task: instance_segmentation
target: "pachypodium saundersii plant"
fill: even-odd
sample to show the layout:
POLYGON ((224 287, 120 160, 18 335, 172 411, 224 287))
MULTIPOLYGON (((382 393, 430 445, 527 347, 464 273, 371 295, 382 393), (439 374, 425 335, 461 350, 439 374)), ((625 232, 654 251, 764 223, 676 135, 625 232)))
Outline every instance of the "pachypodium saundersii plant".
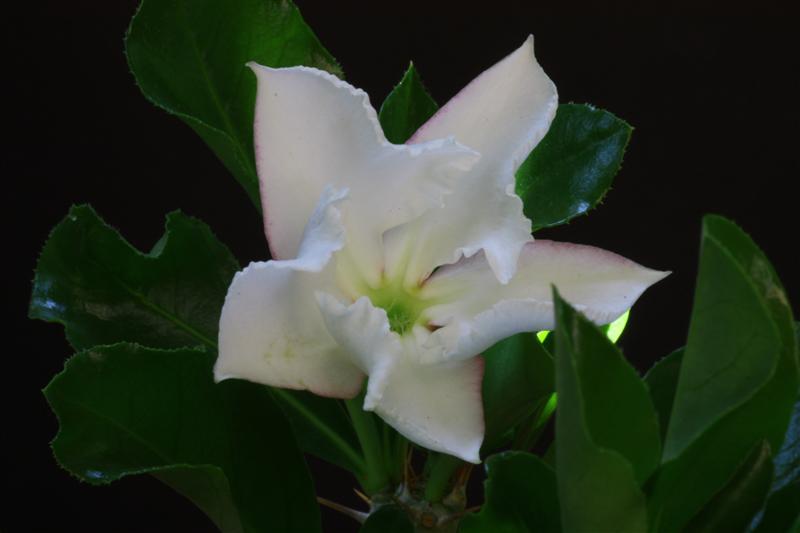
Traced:
POLYGON ((608 324, 626 312, 643 291, 666 274, 646 269, 615 254, 587 246, 533 240, 520 198, 514 192, 514 176, 521 163, 546 133, 557 108, 556 88, 534 59, 532 37, 518 50, 482 74, 419 129, 406 145, 389 144, 365 93, 324 72, 304 67, 273 69, 251 64, 259 80, 255 117, 255 141, 267 233, 273 257, 284 259, 252 264, 234 278, 222 311, 216 379, 242 378, 274 386, 309 390, 323 396, 351 399, 359 393, 365 375, 369 376, 363 403, 412 442, 478 464, 484 429, 481 389, 484 365, 480 353, 515 333, 553 329, 554 319, 551 285, 555 285, 570 302, 598 324, 608 324))
POLYGON ((150 473, 196 502, 221 531, 319 531, 319 501, 360 521, 364 531, 775 531, 799 527, 800 474, 797 399, 798 371, 796 333, 787 296, 765 256, 737 226, 717 216, 705 218, 695 305, 687 346, 666 357, 641 379, 614 345, 631 306, 647 288, 667 275, 598 248, 534 239, 531 232, 584 213, 601 199, 619 167, 631 128, 609 113, 585 105, 558 105, 556 89, 534 57, 533 38, 476 78, 439 111, 412 66, 377 113, 366 94, 343 81, 341 71, 290 3, 270 0, 144 0, 125 42, 132 70, 147 98, 184 120, 206 140, 261 209, 272 260, 241 266, 203 223, 179 213, 169 214, 165 236, 146 254, 132 248, 89 207, 75 207, 49 237, 38 263, 30 315, 62 324, 77 353, 44 391, 61 424, 53 448, 58 462, 85 482, 108 483, 130 474, 150 473), (369 505, 358 511, 316 496, 301 451, 353 472, 369 505), (468 507, 464 488, 475 464, 484 462, 488 474, 484 501, 468 507), (544 430, 555 417, 553 442, 542 442, 544 430))

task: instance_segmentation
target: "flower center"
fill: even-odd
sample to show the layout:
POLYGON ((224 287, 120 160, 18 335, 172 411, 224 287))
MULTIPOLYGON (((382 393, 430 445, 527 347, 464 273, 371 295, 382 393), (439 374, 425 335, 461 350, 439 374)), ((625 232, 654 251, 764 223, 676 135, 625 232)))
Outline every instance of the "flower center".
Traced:
POLYGON ((390 329, 400 335, 410 332, 413 326, 419 321, 423 311, 431 304, 420 298, 412 291, 407 290, 399 285, 392 284, 383 286, 376 289, 367 289, 366 294, 374 305, 385 310, 389 321, 390 329))

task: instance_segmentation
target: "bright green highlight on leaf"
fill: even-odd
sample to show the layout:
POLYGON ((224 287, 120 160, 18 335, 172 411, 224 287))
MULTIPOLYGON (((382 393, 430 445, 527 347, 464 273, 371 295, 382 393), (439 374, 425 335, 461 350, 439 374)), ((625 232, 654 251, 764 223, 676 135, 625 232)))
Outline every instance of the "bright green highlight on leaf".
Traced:
MULTIPOLYGON (((611 323, 601 327, 611 342, 616 343, 624 331, 630 315, 630 309, 611 323)), ((537 332, 537 337, 540 342, 543 343, 551 332, 546 330, 537 332)))
POLYGON ((125 42, 126 53, 131 70, 141 90, 151 102, 183 120, 205 141, 244 188, 255 205, 260 206, 253 145, 253 116, 256 86, 255 78, 245 65, 250 60, 273 68, 303 65, 320 68, 341 76, 340 68, 303 20, 297 8, 287 0, 143 0, 131 23, 125 42))
POLYGON ((616 343, 626 327, 630 314, 630 310, 628 310, 616 320, 604 327, 607 337, 612 343, 616 343))

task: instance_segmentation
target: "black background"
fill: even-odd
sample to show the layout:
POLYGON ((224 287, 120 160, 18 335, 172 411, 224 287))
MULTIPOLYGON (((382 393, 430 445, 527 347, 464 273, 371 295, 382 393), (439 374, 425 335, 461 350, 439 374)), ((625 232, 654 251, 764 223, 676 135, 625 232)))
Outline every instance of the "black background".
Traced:
MULTIPOLYGON (((774 263, 793 301, 800 302, 796 181, 800 135, 797 18, 677 18, 567 17, 544 14, 534 6, 495 2, 481 8, 412 7, 407 4, 380 4, 356 8, 308 0, 299 2, 309 24, 342 65, 350 83, 367 90, 377 107, 413 58, 434 97, 442 103, 478 73, 520 45, 529 33, 535 34, 537 58, 558 86, 561 102, 588 102, 614 112, 636 127, 623 168, 602 207, 564 227, 540 232, 543 237, 591 244, 610 249, 653 268, 674 270, 674 274, 651 290, 638 302, 622 342, 626 354, 641 370, 685 341, 695 275, 701 215, 713 211, 733 218, 754 237, 774 263)), ((58 427, 40 392, 70 354, 60 327, 24 318, 36 256, 49 231, 74 203, 88 202, 137 247, 149 249, 162 233, 164 213, 179 208, 206 221, 243 262, 266 258, 267 251, 258 217, 240 188, 200 140, 184 124, 147 103, 134 84, 124 59, 122 37, 137 3, 133 1, 46 3, 3 21, 4 144, 2 161, 4 234, 5 351, 2 372, 2 455, 0 523, 1 531, 211 531, 202 513, 151 478, 132 478, 103 489, 78 483, 56 465, 47 444, 58 427)), ((351 479, 332 468, 312 462, 319 494, 357 506, 351 479)), ((352 524, 324 512, 326 531, 348 530, 352 524)))

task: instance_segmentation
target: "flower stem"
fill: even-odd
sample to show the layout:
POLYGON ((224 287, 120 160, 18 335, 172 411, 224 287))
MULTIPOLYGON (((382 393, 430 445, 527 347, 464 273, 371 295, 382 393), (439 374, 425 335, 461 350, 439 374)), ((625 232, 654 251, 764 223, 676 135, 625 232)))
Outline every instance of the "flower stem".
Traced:
POLYGON ((383 446, 372 414, 363 410, 363 393, 355 398, 345 401, 355 432, 361 446, 366 466, 366 471, 363 477, 364 488, 369 496, 389 486, 389 478, 384 461, 383 446))
POLYGON ((443 454, 431 455, 429 459, 431 463, 428 476, 425 484, 424 497, 428 502, 435 503, 440 501, 446 496, 452 485, 451 481, 455 473, 465 462, 455 457, 443 454))

